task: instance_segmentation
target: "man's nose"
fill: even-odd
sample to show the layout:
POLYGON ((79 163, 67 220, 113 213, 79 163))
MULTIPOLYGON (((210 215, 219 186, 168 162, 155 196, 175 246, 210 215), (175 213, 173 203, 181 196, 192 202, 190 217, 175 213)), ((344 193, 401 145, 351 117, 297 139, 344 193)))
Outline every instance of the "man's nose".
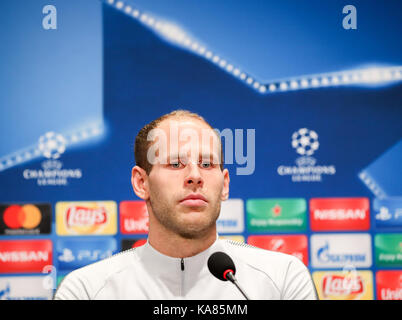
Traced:
POLYGON ((188 173, 185 179, 185 185, 191 187, 191 186, 202 187, 203 185, 203 181, 200 170, 197 163, 191 162, 187 163, 188 173))

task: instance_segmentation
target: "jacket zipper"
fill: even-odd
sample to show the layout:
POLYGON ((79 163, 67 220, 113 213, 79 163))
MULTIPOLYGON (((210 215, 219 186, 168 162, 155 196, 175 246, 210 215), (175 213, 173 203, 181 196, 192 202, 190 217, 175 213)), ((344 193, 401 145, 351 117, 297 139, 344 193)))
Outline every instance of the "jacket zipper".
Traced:
POLYGON ((181 296, 184 296, 184 272, 185 268, 184 264, 184 260, 185 259, 181 258, 181 296))

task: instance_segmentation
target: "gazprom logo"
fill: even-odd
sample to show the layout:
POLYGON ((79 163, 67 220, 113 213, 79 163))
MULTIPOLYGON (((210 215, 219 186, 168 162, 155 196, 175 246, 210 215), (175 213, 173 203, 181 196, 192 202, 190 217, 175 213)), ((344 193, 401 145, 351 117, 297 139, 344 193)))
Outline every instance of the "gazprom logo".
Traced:
POLYGON ((363 267, 369 267, 372 265, 371 242, 371 238, 369 234, 348 234, 316 234, 311 237, 311 248, 312 266, 318 268, 342 268, 347 265, 350 265, 356 268, 363 267))
POLYGON ((367 257, 366 254, 343 254, 331 253, 329 244, 328 241, 325 245, 318 250, 317 255, 319 261, 325 263, 335 263, 352 264, 357 262, 357 263, 366 261, 367 257))
POLYGON ((228 220, 221 220, 217 221, 217 225, 222 228, 236 228, 238 225, 238 221, 236 220, 230 219, 228 220))
POLYGON ((244 204, 242 199, 229 199, 226 201, 222 202, 221 206, 221 210, 219 218, 217 221, 217 228, 219 233, 240 233, 244 231, 244 204))

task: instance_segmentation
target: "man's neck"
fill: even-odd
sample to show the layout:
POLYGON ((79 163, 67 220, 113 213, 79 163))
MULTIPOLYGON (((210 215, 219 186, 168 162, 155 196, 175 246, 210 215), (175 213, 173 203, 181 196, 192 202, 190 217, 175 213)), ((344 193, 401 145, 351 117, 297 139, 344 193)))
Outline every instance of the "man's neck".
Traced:
POLYGON ((148 236, 148 241, 151 246, 159 252, 163 254, 171 257, 180 258, 184 258, 193 256, 208 249, 217 239, 216 227, 210 230, 206 235, 199 238, 189 239, 181 236, 173 232, 165 230, 157 230, 150 228, 148 236))

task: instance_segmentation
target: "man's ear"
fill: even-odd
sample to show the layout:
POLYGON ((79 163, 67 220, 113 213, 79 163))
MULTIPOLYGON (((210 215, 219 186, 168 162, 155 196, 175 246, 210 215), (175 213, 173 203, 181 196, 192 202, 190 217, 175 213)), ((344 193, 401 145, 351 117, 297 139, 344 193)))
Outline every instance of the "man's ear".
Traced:
POLYGON ((228 169, 224 169, 223 171, 224 183, 221 195, 221 201, 224 201, 228 199, 229 197, 229 186, 230 180, 229 173, 228 169))
POLYGON ((132 186, 135 193, 138 197, 144 200, 148 200, 149 198, 148 177, 148 176, 145 171, 145 170, 138 166, 134 166, 132 170, 132 174, 131 179, 132 186))

